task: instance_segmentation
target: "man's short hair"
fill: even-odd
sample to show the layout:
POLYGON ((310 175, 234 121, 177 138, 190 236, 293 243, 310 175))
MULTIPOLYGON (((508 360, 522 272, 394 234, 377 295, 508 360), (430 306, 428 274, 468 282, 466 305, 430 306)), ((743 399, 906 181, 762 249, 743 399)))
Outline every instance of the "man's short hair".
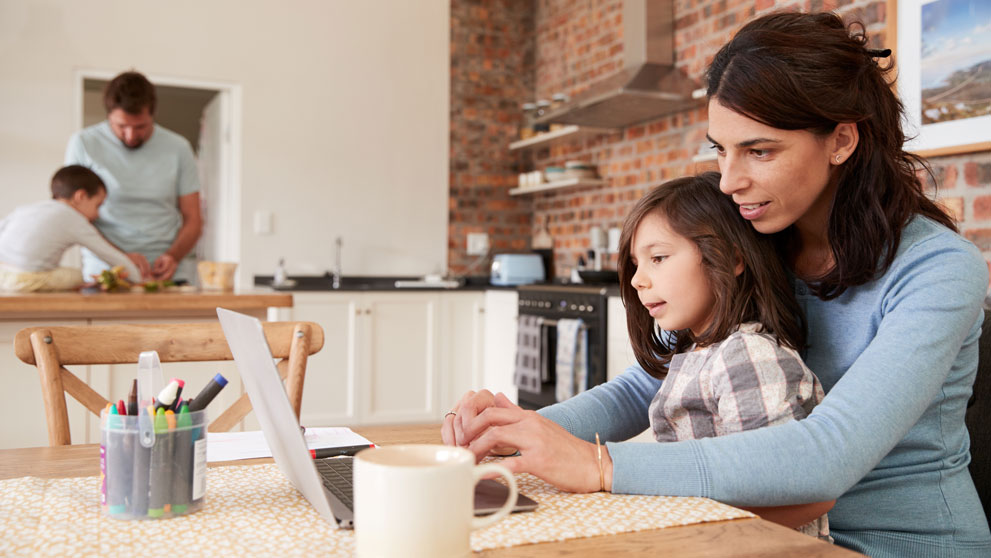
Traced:
POLYGON ((99 176, 89 168, 79 165, 68 165, 58 170, 53 176, 51 182, 51 190, 53 199, 71 199, 76 191, 82 190, 86 192, 87 197, 91 198, 96 195, 102 190, 106 190, 105 184, 99 176))
POLYGON ((127 71, 113 78, 107 85, 104 91, 104 104, 108 114, 115 109, 119 108, 130 114, 140 114, 144 108, 148 108, 149 114, 154 114, 157 100, 155 86, 142 74, 135 71, 127 71))

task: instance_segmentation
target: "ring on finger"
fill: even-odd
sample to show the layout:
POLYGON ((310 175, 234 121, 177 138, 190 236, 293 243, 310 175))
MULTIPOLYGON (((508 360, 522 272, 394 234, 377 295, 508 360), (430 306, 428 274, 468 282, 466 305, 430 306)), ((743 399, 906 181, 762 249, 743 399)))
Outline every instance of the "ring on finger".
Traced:
POLYGON ((448 411, 444 416, 445 420, 448 416, 457 416, 456 412, 452 411, 448 411))

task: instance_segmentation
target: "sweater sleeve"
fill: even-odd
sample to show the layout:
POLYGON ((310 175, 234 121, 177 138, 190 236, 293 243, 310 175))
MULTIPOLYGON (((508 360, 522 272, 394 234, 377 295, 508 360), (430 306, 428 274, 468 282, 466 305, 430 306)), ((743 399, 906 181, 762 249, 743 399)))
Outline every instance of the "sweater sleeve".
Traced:
POLYGON ((539 413, 557 423, 573 435, 587 441, 594 441, 597 432, 604 441, 622 441, 642 433, 649 425, 648 407, 662 382, 650 376, 640 366, 636 365, 627 369, 623 374, 604 384, 597 386, 566 401, 540 409, 539 413))
POLYGON ((140 282, 142 278, 141 273, 133 262, 122 252, 105 239, 93 225, 80 215, 81 219, 73 224, 73 234, 79 245, 88 249, 104 262, 112 267, 117 265, 124 266, 128 273, 128 279, 133 282, 140 282))
POLYGON ((878 301, 880 320, 874 338, 823 400, 805 420, 712 438, 671 443, 607 443, 614 466, 612 492, 708 497, 736 505, 783 505, 829 500, 839 497, 870 471, 904 437, 939 393, 963 345, 976 324, 987 284, 987 266, 972 245, 960 239, 952 242, 923 241, 909 248, 879 281, 884 283, 882 300, 878 301))

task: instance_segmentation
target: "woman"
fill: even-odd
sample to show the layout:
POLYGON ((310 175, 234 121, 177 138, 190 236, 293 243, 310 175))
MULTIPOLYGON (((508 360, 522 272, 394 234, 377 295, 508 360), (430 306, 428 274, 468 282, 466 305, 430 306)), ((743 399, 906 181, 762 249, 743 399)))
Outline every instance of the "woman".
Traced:
MULTIPOLYGON (((991 555, 991 535, 968 472, 969 442, 963 416, 976 372, 982 301, 988 285, 987 267, 978 251, 956 233, 952 220, 925 196, 914 170, 916 159, 902 151, 901 108, 876 60, 880 53, 867 49, 862 26, 848 29, 836 15, 787 13, 765 16, 748 23, 717 53, 708 72, 709 136, 719 156, 722 189, 759 232, 774 235, 794 274, 795 292, 808 320, 808 348, 801 354, 828 394, 805 420, 720 437, 663 444, 607 443, 603 457, 604 485, 613 492, 703 496, 741 506, 778 506, 837 500, 829 514, 831 533, 838 544, 878 557, 991 555)), ((635 366, 620 377, 568 401, 532 414, 486 392, 466 395, 445 420, 442 434, 446 442, 466 445, 481 457, 494 447, 517 446, 522 456, 506 461, 511 470, 531 472, 567 490, 598 490, 595 433, 611 441, 623 440, 647 427, 647 408, 660 383, 635 366)))

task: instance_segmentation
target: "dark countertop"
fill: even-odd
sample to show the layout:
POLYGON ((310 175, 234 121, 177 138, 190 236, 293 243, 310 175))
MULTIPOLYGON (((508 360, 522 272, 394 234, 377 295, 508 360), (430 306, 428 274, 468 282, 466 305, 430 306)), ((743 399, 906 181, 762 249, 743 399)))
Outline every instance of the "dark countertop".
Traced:
MULTIPOLYGON (((473 291, 496 290, 516 290, 517 286, 503 286, 490 284, 488 276, 475 276, 463 278, 459 287, 447 288, 440 286, 410 287, 396 287, 396 281, 418 281, 421 277, 401 276, 345 276, 341 278, 339 289, 332 288, 332 277, 326 274, 317 276, 289 276, 289 280, 296 281, 292 287, 272 287, 272 276, 266 275, 254 275, 254 286, 259 287, 270 287, 278 291, 297 292, 306 291, 321 292, 331 292, 335 291, 348 292, 373 291, 385 292, 392 291, 473 291)), ((607 296, 619 296, 619 284, 612 284, 607 286, 607 296)), ((559 283, 563 289, 569 285, 559 283)))

